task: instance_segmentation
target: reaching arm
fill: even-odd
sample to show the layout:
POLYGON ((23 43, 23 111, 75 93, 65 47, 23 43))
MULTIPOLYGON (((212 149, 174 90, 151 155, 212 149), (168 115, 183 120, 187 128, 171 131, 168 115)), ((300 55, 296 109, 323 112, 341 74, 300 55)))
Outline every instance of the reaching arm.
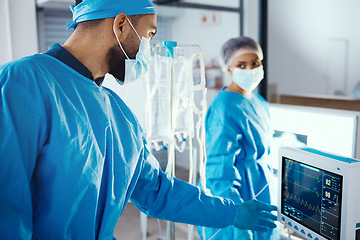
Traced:
POLYGON ((152 217, 171 221, 216 228, 222 228, 233 225, 241 229, 251 229, 257 231, 267 231, 267 229, 277 227, 274 223, 277 217, 269 213, 277 209, 276 207, 254 200, 238 204, 236 204, 229 199, 208 196, 202 190, 183 181, 175 178, 168 178, 161 170, 155 158, 150 154, 148 160, 143 162, 142 171, 141 175, 133 192, 131 198, 132 203, 139 209, 146 214, 152 217))
POLYGON ((153 217, 171 221, 211 227, 215 227, 220 228, 225 227, 233 223, 235 216, 235 205, 233 201, 217 197, 212 197, 207 195, 197 187, 189 184, 184 181, 174 178, 168 178, 161 170, 156 160, 152 155, 148 155, 147 160, 143 162, 141 174, 131 198, 131 201, 142 211, 148 215, 153 217))

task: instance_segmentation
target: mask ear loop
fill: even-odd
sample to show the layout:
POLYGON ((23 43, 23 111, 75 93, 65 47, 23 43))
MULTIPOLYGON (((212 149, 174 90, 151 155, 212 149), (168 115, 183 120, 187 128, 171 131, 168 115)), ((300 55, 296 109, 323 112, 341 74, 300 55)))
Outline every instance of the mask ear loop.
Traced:
POLYGON ((120 47, 127 59, 130 59, 124 50, 124 48, 122 46, 116 33, 115 24, 113 27, 113 31, 117 40, 118 43, 120 47))
POLYGON ((141 42, 141 39, 136 30, 132 24, 128 17, 127 18, 127 19, 130 25, 138 37, 141 42))

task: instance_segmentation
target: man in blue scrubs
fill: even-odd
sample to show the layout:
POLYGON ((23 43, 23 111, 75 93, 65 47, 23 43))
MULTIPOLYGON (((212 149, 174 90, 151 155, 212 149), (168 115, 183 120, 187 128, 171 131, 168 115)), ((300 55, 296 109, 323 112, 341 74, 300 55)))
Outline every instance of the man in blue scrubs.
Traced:
POLYGON ((73 22, 69 27, 76 29, 64 45, 55 44, 44 54, 38 54, 11 62, 0 67, 0 167, 0 227, 2 239, 113 239, 113 232, 118 219, 130 199, 138 209, 150 216, 166 220, 219 228, 231 225, 244 229, 263 231, 275 227, 273 211, 277 208, 255 200, 242 204, 235 204, 232 200, 208 196, 198 188, 178 179, 169 179, 161 170, 156 160, 148 151, 144 134, 136 118, 122 100, 111 90, 101 86, 104 75, 109 72, 120 82, 134 80, 146 71, 149 48, 148 40, 156 33, 156 17, 154 7, 149 0, 83 0, 72 6, 73 22))

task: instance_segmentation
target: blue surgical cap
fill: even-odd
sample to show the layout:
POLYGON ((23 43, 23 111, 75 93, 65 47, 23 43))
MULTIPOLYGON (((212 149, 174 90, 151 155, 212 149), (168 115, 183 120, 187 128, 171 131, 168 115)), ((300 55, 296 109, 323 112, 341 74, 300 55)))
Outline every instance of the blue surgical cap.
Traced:
POLYGON ((68 23, 68 28, 75 29, 78 23, 86 21, 99 19, 110 18, 116 17, 119 13, 123 12, 128 15, 135 15, 155 13, 155 9, 153 4, 152 4, 151 0, 84 0, 76 6, 72 5, 71 4, 70 8, 73 14, 73 23, 68 23))

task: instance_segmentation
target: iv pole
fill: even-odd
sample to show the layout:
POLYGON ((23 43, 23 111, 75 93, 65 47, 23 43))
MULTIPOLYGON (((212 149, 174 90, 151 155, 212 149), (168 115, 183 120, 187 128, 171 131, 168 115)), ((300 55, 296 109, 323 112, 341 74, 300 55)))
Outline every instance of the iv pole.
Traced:
MULTIPOLYGON (((189 177, 188 182, 193 185, 196 185, 197 163, 193 158, 199 159, 199 171, 202 187, 206 187, 205 178, 205 164, 206 160, 205 145, 205 131, 204 120, 207 108, 206 100, 205 71, 205 66, 200 47, 195 45, 188 45, 178 46, 176 42, 169 41, 157 44, 154 46, 154 53, 156 57, 161 57, 160 66, 154 61, 154 72, 152 75, 153 81, 148 81, 147 93, 149 98, 146 103, 155 106, 150 108, 149 116, 146 115, 148 126, 148 141, 153 144, 156 150, 167 150, 167 164, 165 172, 169 178, 175 177, 175 155, 177 149, 182 154, 187 146, 189 149, 189 177), (197 85, 194 85, 193 64, 195 58, 198 58, 200 65, 200 80, 195 81, 197 85), (195 102, 195 92, 202 93, 199 108, 195 102), (195 137, 199 145, 199 150, 193 148, 193 137, 195 137), (162 124, 158 122, 159 116, 169 122, 162 124), (191 52, 190 58, 185 58, 184 54, 185 50, 191 52), (194 125, 195 116, 199 117, 194 125), (175 48, 176 58, 174 58, 174 50, 175 48), (162 110, 153 110, 153 108, 158 109, 162 110), (157 132, 161 132, 160 136, 157 132)), ((168 221, 166 239, 169 240, 175 240, 175 223, 168 221)), ((146 215, 141 214, 141 225, 142 239, 146 240, 146 215)), ((188 225, 188 240, 193 240, 194 236, 194 225, 188 225)))

